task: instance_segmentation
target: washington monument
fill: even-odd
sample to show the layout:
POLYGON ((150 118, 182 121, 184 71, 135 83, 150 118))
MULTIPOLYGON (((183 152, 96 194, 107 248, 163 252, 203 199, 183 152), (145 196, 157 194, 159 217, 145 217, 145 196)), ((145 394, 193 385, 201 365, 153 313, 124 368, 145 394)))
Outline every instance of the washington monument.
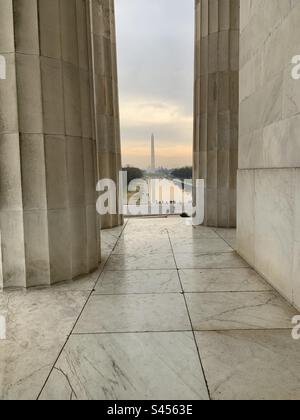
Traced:
POLYGON ((156 169, 155 154, 155 143, 154 134, 152 134, 151 139, 151 172, 154 173, 156 169))

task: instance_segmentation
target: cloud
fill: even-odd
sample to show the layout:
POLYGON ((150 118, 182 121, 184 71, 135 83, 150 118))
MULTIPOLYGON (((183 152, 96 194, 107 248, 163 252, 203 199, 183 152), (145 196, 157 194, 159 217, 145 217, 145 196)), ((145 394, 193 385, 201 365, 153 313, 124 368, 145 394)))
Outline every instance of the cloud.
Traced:
POLYGON ((145 126, 168 125, 172 124, 177 125, 185 125, 189 126, 193 123, 193 118, 191 114, 185 114, 180 104, 161 102, 151 102, 151 100, 145 103, 145 98, 141 99, 134 98, 130 99, 122 99, 120 102, 120 111, 121 123, 124 128, 128 127, 145 126))
MULTIPOLYGON (((167 167, 170 168, 182 166, 191 166, 192 158, 192 146, 188 147, 185 145, 177 145, 173 146, 168 146, 156 147, 156 158, 157 166, 167 167)), ((148 146, 142 145, 138 143, 134 143, 129 146, 125 144, 122 149, 123 159, 123 164, 126 165, 137 166, 145 169, 150 166, 150 143, 148 146)))
POLYGON ((116 18, 117 34, 120 102, 121 126, 123 153, 123 163, 128 164, 139 164, 144 167, 149 166, 149 148, 151 132, 155 132, 157 147, 159 154, 158 160, 162 166, 172 166, 181 165, 180 155, 186 164, 191 164, 192 133, 193 125, 193 78, 194 56, 194 0, 116 0, 116 18))

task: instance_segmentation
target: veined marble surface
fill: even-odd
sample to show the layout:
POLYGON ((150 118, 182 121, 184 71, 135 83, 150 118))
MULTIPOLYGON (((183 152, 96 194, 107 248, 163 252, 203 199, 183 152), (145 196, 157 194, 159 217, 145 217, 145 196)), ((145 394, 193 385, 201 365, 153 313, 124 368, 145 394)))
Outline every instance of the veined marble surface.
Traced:
POLYGON ((249 268, 235 269, 199 269, 179 270, 180 278, 182 282, 184 291, 187 292, 240 292, 261 291, 265 291, 272 290, 272 287, 265 282, 255 271, 249 268))
POLYGON ((197 268, 202 269, 210 269, 233 268, 242 268, 249 267, 247 263, 234 252, 229 253, 201 254, 184 254, 176 253, 175 257, 178 269, 193 269, 197 268))
POLYGON ((194 330, 223 330, 246 329, 291 329, 291 321, 294 316, 297 315, 297 311, 289 305, 275 292, 252 292, 246 293, 242 292, 230 293, 216 293, 186 294, 187 302, 194 330))
POLYGON ((263 330, 261 331, 238 331, 202 332, 196 333, 200 354, 212 399, 217 400, 300 400, 300 341, 292 340, 290 331, 276 330, 263 330))
POLYGON ((160 255, 165 254, 171 254, 172 251, 170 242, 168 237, 159 239, 154 237, 138 237, 131 236, 129 237, 121 238, 118 243, 113 252, 113 254, 126 255, 126 256, 130 255, 135 256, 139 255, 156 254, 160 255))
POLYGON ((175 254, 208 254, 221 253, 232 252, 233 250, 222 238, 216 239, 200 239, 196 238, 190 239, 186 239, 180 238, 182 239, 172 239, 171 241, 173 249, 175 254))
POLYGON ((161 399, 174 400, 196 399, 207 400, 208 394, 199 362, 196 346, 193 338, 192 333, 151 333, 147 334, 120 334, 72 336, 57 363, 41 395, 41 399, 70 399, 89 400, 93 399, 114 400, 161 399))
POLYGON ((181 292, 181 288, 178 275, 177 270, 138 270, 134 271, 105 271, 99 280, 95 293, 98 294, 136 294, 159 293, 177 293, 181 292))
POLYGON ((183 296, 179 293, 175 294, 159 294, 137 295, 93 295, 89 301, 75 329, 75 333, 93 333, 116 332, 177 331, 182 331, 191 330, 191 328, 183 296))
POLYGON ((157 254, 119 255, 111 255, 111 256, 106 266, 106 270, 113 270, 111 271, 120 270, 148 270, 155 269, 153 270, 162 269, 176 269, 175 260, 174 262, 173 254, 165 254, 163 255, 157 254))
POLYGON ((0 293, 0 315, 6 315, 8 322, 8 339, 0 342, 0 399, 50 399, 89 399, 206 399, 277 398, 281 396, 291 399, 299 399, 299 345, 291 337, 292 318, 297 312, 289 305, 256 273, 234 252, 216 253, 216 247, 234 241, 233 232, 187 226, 182 219, 142 219, 130 220, 123 231, 117 229, 105 231, 105 259, 97 272, 74 281, 47 288, 0 293), (161 247, 171 242, 180 247, 180 243, 211 250, 213 254, 205 254, 161 253, 161 247), (134 238, 138 238, 136 248, 140 250, 135 256, 127 245, 134 244, 134 238), (124 255, 113 254, 113 249, 119 249, 124 255))
POLYGON ((54 364, 84 305, 90 292, 74 291, 69 292, 56 290, 55 287, 51 289, 9 292, 0 295, 0 314, 6 316, 7 326, 7 339, 0 341, 0 400, 7 399, 36 399, 54 364))

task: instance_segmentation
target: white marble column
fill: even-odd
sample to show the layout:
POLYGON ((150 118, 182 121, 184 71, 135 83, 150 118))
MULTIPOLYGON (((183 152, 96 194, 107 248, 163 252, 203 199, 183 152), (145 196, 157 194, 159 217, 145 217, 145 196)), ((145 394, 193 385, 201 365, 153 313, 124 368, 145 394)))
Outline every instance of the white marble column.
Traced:
POLYGON ((238 111, 239 28, 239 0, 196 0, 195 80, 194 153, 194 178, 205 179, 205 224, 210 226, 223 227, 233 227, 236 223, 236 185, 238 142, 238 111))
MULTIPOLYGON (((118 87, 117 65, 114 0, 90 0, 92 21, 91 31, 93 60, 94 66, 94 82, 96 131, 97 147, 97 155, 98 173, 99 179, 111 179, 115 181, 118 189, 119 181, 119 173, 121 169, 121 155, 120 132, 119 110, 118 87)), ((123 223, 123 217, 119 214, 114 215, 106 215, 101 217, 101 226, 103 229, 117 226, 123 223)))
POLYGON ((0 54, 5 56, 7 63, 7 80, 0 80, 0 198, 1 264, 4 287, 47 285, 70 279, 89 272, 97 267, 100 257, 100 248, 95 205, 96 167, 96 146, 92 108, 92 69, 90 64, 88 40, 89 36, 87 0, 0 0, 0 54))

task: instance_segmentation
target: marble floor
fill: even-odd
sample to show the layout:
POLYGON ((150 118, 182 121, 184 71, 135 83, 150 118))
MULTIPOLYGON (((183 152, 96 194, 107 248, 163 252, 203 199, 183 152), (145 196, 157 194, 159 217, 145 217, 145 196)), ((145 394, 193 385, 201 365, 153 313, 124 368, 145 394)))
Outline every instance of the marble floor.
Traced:
POLYGON ((187 226, 185 219, 172 217, 156 219, 129 219, 124 227, 102 232, 103 263, 97 272, 78 280, 49 288, 41 288, 24 291, 6 291, 0 294, 0 314, 7 319, 7 339, 0 341, 0 399, 73 399, 107 399, 111 400, 134 399, 206 400, 249 399, 300 399, 300 342, 291 339, 292 319, 298 312, 286 302, 254 271, 234 252, 236 231, 187 226))

